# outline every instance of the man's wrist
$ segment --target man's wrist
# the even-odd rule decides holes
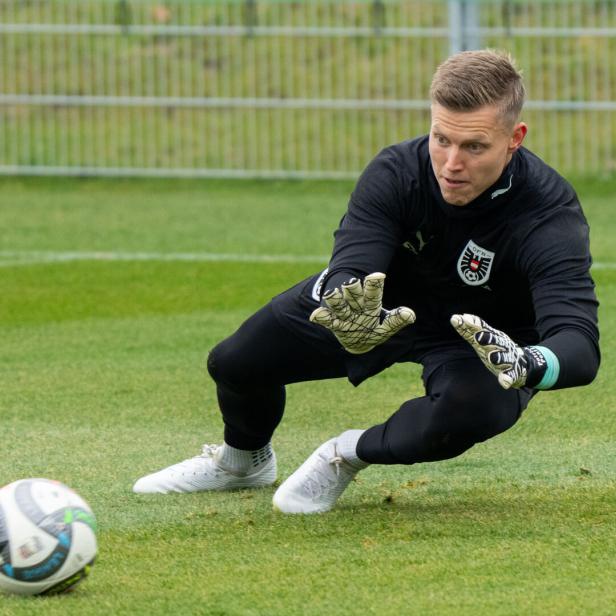
[[[527,376],[525,386],[541,390],[549,389],[554,386],[558,378],[560,371],[560,365],[557,357],[551,350],[546,347],[536,345],[523,348],[525,358],[527,362]]]

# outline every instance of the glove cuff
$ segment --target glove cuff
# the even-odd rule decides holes
[[[527,362],[527,376],[525,386],[541,390],[549,389],[555,384],[558,379],[560,368],[558,359],[554,353],[546,347],[540,346],[532,346],[523,348],[525,358]]]

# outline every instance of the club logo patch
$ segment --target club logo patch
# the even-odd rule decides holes
[[[477,245],[473,240],[469,241],[458,259],[457,268],[458,274],[465,283],[472,286],[478,286],[486,283],[489,277],[495,253],[487,250]]]

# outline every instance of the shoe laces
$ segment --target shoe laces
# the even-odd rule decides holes
[[[329,460],[329,464],[334,465],[336,470],[336,476],[339,477],[340,475],[340,467],[343,461],[342,457],[338,455],[336,455]]]
[[[341,466],[344,461],[342,457],[337,453],[334,446],[334,455],[329,457],[320,456],[322,464],[315,465],[313,472],[308,476],[304,487],[309,496],[314,499],[321,496],[329,489],[335,486],[339,483]],[[335,479],[332,475],[330,469],[333,465],[335,469]]]
[[[179,472],[184,473],[188,472],[191,473],[198,472],[206,469],[211,464],[207,464],[208,461],[213,460],[216,452],[219,448],[219,445],[203,444],[201,453],[195,456],[177,464],[175,468]]]
[[[201,453],[196,457],[207,458],[213,458],[220,446],[213,444],[203,444]]]

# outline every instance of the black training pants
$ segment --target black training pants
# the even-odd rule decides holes
[[[448,355],[439,350],[421,357],[426,395],[407,401],[383,423],[369,428],[360,439],[357,452],[360,458],[369,463],[402,464],[440,460],[457,456],[474,445],[506,430],[516,422],[532,395],[531,389],[503,390],[497,380],[481,363],[469,347],[468,356]],[[225,442],[238,449],[252,450],[260,448],[269,442],[283,415],[285,403],[285,386],[290,383],[348,376],[348,355],[325,330],[322,346],[283,325],[269,304],[247,320],[234,334],[217,345],[208,357],[208,369],[217,386],[217,394],[225,426]],[[355,426],[340,426],[342,431]],[[316,396],[315,406],[321,405]]]

